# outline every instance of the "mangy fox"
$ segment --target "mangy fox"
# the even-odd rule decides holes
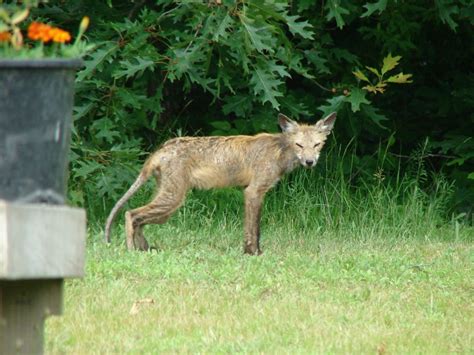
[[[243,186],[245,201],[244,252],[250,254],[260,254],[260,222],[261,208],[265,193],[278,182],[282,175],[292,170],[299,165],[310,168],[315,166],[325,142],[334,125],[337,114],[333,113],[313,125],[299,124],[280,113],[278,117],[282,133],[278,134],[270,134],[264,133],[253,136],[195,137],[182,137],[169,140],[148,158],[135,182],[113,208],[106,223],[105,234],[106,241],[110,243],[110,232],[112,223],[117,212],[146,181],[151,175],[155,177],[159,188],[156,196],[149,204],[126,212],[125,216],[127,245],[129,249],[147,250],[149,246],[143,234],[143,227],[147,224],[164,224],[184,201],[187,191],[192,188],[206,189],[233,186]]]

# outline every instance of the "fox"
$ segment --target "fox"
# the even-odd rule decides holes
[[[179,137],[168,140],[146,160],[138,176],[128,190],[118,201],[112,209],[107,219],[105,229],[105,242],[110,243],[111,227],[118,212],[126,203],[152,175],[156,178],[157,192],[152,201],[145,205],[125,212],[125,223],[126,245],[129,250],[149,250],[149,245],[143,234],[143,227],[148,224],[164,224],[183,203],[189,189],[206,189],[236,186],[243,188],[245,209],[244,216],[244,254],[258,255],[262,253],[260,246],[260,221],[262,205],[266,192],[276,185],[282,176],[300,166],[312,169],[318,161],[322,149],[334,126],[337,114],[334,112],[313,124],[300,124],[281,113],[278,114],[278,122],[282,132],[273,134],[263,133],[251,136],[247,135],[197,137]]]

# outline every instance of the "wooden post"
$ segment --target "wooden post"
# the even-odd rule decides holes
[[[35,204],[24,205],[0,201],[0,354],[43,354],[43,346],[44,320],[50,315],[58,315],[62,313],[63,303],[63,278],[82,277],[84,273],[84,262],[86,227],[85,212],[81,209],[59,206]]]
[[[41,354],[43,351],[43,336],[44,322],[46,318],[51,315],[58,315],[62,313],[63,282],[60,278],[56,280],[33,280],[11,281],[0,281],[0,354]]]

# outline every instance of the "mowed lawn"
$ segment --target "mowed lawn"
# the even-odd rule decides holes
[[[248,353],[428,353],[474,353],[474,268],[473,229],[449,224],[422,232],[379,232],[368,225],[366,230],[343,228],[335,230],[320,228],[296,229],[292,226],[267,219],[263,227],[263,255],[258,257],[243,256],[241,223],[229,224],[222,217],[214,227],[191,228],[175,223],[149,228],[149,241],[158,248],[150,252],[128,252],[123,244],[121,227],[115,228],[113,245],[105,245],[99,232],[91,232],[88,241],[86,275],[84,279],[66,281],[64,315],[47,319],[45,349],[47,353],[192,353],[196,352],[213,353],[243,352]]]

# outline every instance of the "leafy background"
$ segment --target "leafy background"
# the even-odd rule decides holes
[[[299,120],[310,122],[332,111],[338,111],[338,120],[332,144],[351,148],[351,153],[342,157],[358,167],[356,175],[348,168],[346,177],[356,189],[360,177],[377,175],[389,184],[399,169],[407,173],[423,163],[427,187],[432,173],[441,174],[456,184],[449,212],[471,215],[474,198],[474,124],[474,49],[473,42],[474,6],[471,0],[438,0],[407,2],[393,0],[363,1],[356,0],[296,1],[260,0],[230,1],[224,0],[204,1],[109,1],[74,0],[70,1],[51,1],[38,9],[35,14],[71,29],[77,28],[77,20],[86,15],[91,18],[91,27],[87,33],[88,40],[96,46],[85,58],[85,67],[77,76],[70,189],[70,197],[74,204],[87,206],[99,216],[104,214],[133,180],[145,156],[167,138],[178,135],[231,134],[251,134],[263,131],[277,131],[276,116],[279,111]]]

